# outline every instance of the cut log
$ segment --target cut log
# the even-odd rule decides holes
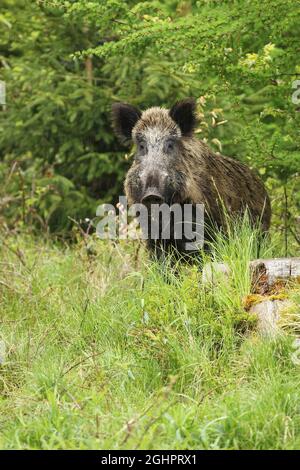
[[[258,319],[257,327],[259,334],[265,337],[273,338],[277,336],[280,332],[280,328],[278,322],[284,310],[291,307],[293,305],[291,301],[287,300],[271,300],[267,299],[254,305],[250,308],[249,313],[256,315]]]
[[[287,281],[292,280],[300,281],[300,258],[275,258],[273,259],[258,259],[250,262],[250,270],[252,278],[252,283],[253,289],[251,290],[255,293],[265,294],[269,292],[271,288],[277,284],[276,283],[284,285]],[[203,283],[212,283],[219,278],[220,275],[225,275],[227,278],[230,274],[230,269],[227,264],[218,262],[212,262],[206,264],[203,269],[202,277]]]
[[[258,332],[263,336],[274,337],[281,331],[278,322],[284,310],[293,306],[292,302],[286,298],[285,290],[284,289],[288,281],[296,281],[300,282],[300,258],[277,258],[273,259],[259,259],[252,261],[249,265],[252,281],[251,295],[247,296],[247,301],[244,308],[250,313],[256,315],[258,319]],[[202,278],[203,283],[214,286],[223,280],[230,277],[230,269],[228,265],[224,263],[210,262],[203,267]]]
[[[276,258],[272,259],[260,259],[250,262],[250,270],[252,274],[252,292],[263,294],[269,293],[271,289],[277,285],[283,285],[290,280],[300,280],[300,258]]]

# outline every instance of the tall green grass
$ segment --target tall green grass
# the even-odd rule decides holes
[[[291,361],[293,338],[286,334],[274,341],[263,340],[257,335],[255,320],[243,310],[243,297],[251,291],[247,262],[257,254],[257,235],[246,221],[233,227],[226,237],[219,234],[212,248],[212,260],[230,263],[231,277],[221,276],[215,283],[203,285],[201,271],[196,263],[191,266],[179,264],[175,276],[171,271],[167,282],[159,266],[149,261],[143,248],[137,252],[137,243],[110,244],[91,237],[72,246],[63,246],[48,240],[9,235],[2,239],[0,270],[0,335],[6,350],[0,369],[0,406],[0,448],[52,449],[71,448],[132,449],[136,448],[157,449],[291,449],[300,447],[299,389],[300,385],[299,367]],[[262,256],[269,253],[270,240],[261,251]]]

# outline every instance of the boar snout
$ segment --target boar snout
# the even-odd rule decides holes
[[[142,203],[146,205],[155,204],[160,204],[164,202],[164,200],[163,196],[158,189],[152,187],[147,189],[143,197],[142,198]]]
[[[167,183],[167,174],[163,171],[158,171],[157,169],[153,170],[147,171],[146,175],[143,175],[144,183],[144,190],[142,195],[141,202],[146,205],[155,204],[160,204],[165,202],[165,194]]]

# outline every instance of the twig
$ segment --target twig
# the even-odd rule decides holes
[[[7,288],[10,289],[14,290],[13,289],[10,285],[9,285],[3,281],[0,280],[0,285],[2,285]]]
[[[0,320],[0,324],[13,323],[15,323],[25,321],[29,319],[31,317],[27,316],[20,319],[12,320]]]
[[[166,413],[168,409],[175,405],[179,402],[179,400],[175,400],[174,402],[169,403],[169,405],[157,416],[149,422],[144,431],[137,444],[134,449],[135,450],[137,450],[141,444],[143,440],[144,437],[151,427]]]
[[[290,227],[290,231],[295,239],[295,240],[300,246],[300,236],[298,236],[294,230]]]
[[[284,232],[285,248],[285,257],[287,257],[288,249],[288,198],[287,194],[286,185],[284,185],[284,226],[285,234]]]
[[[23,253],[18,249],[16,250],[14,249],[5,242],[3,238],[2,238],[1,242],[8,250],[17,256],[20,261],[23,265],[25,267],[27,267],[26,262],[25,262]]]
[[[6,181],[5,183],[3,192],[5,192],[6,189],[15,170],[18,164],[18,163],[19,162],[15,161],[12,166],[9,173],[8,178],[7,176]]]
[[[94,358],[104,353],[105,352],[104,350],[100,352],[95,354],[95,353],[81,360],[69,367],[66,371],[61,374],[61,377],[65,376],[68,373],[72,370],[77,367],[91,358]]]

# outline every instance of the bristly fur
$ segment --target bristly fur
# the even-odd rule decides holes
[[[131,105],[124,103],[114,103],[112,106],[112,119],[115,132],[121,141],[125,144],[131,141],[132,134],[132,130],[136,123],[140,118],[142,113],[139,109]]]
[[[252,220],[256,222],[260,221],[263,232],[267,231],[270,225],[271,209],[268,195],[260,178],[245,165],[238,161],[214,152],[203,142],[196,137],[193,132],[196,122],[195,100],[189,98],[175,104],[170,110],[158,107],[152,107],[142,112],[128,105],[119,104],[114,106],[115,124],[116,131],[128,140],[132,139],[137,143],[136,156],[126,177],[125,190],[129,205],[136,203],[141,203],[147,188],[154,188],[168,204],[180,203],[204,204],[206,213],[213,226],[220,228],[224,226],[224,207],[229,215],[238,215],[248,208]],[[166,144],[170,139],[173,144],[171,152],[167,150]],[[144,141],[143,147],[145,152],[139,150],[139,141]]]
[[[157,107],[153,107],[144,111],[134,127],[132,134],[134,138],[137,134],[141,134],[148,129],[155,128],[160,131],[167,135],[168,133],[177,137],[181,137],[181,132],[178,126],[170,116],[168,110],[163,108]]]

